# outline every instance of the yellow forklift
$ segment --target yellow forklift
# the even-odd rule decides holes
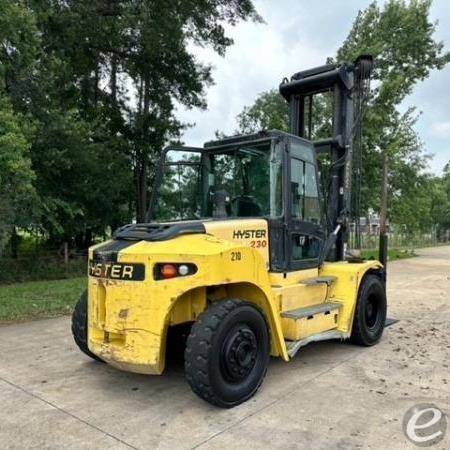
[[[362,113],[373,63],[369,56],[362,56],[353,64],[331,64],[297,73],[280,85],[280,92],[290,105],[290,133],[267,131],[208,142],[203,148],[169,147],[162,154],[146,222],[126,225],[116,231],[112,239],[89,249],[88,289],[76,305],[72,320],[73,336],[80,349],[89,356],[126,371],[157,375],[164,371],[169,333],[179,327],[189,328],[184,353],[186,378],[193,391],[204,400],[220,407],[233,407],[249,399],[258,390],[266,373],[270,355],[288,362],[305,344],[330,339],[348,340],[358,345],[371,346],[381,339],[386,319],[385,267],[386,243],[381,244],[381,261],[364,260],[346,250],[352,219],[352,180],[361,172],[355,161],[356,137],[360,136]],[[324,93],[331,99],[331,137],[318,141],[311,141],[314,97]],[[319,153],[327,158],[322,168],[327,171],[327,181],[321,180],[318,162]]]

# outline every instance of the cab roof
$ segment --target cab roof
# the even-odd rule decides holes
[[[255,141],[265,140],[273,138],[286,138],[288,137],[297,139],[309,144],[314,144],[308,140],[283,131],[277,130],[264,130],[257,133],[249,134],[244,134],[227,137],[218,140],[206,142],[204,145],[204,149],[211,149],[221,147],[230,146],[234,144],[238,144]]]

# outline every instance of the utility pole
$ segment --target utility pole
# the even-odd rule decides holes
[[[379,259],[382,264],[386,267],[387,259],[388,239],[386,222],[387,222],[388,191],[388,160],[386,151],[384,150],[382,153],[382,170],[381,193],[380,216],[380,226],[379,231],[380,235],[379,252]]]

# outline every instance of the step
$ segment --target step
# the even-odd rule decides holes
[[[318,277],[308,278],[300,281],[299,284],[308,285],[314,285],[325,284],[329,286],[335,281],[336,281],[337,277],[333,276],[321,276],[323,277]]]
[[[320,313],[324,313],[333,311],[340,308],[342,305],[341,303],[333,302],[325,302],[327,303],[322,303],[301,308],[295,309],[296,310],[285,311],[281,313],[281,317],[286,318],[297,320],[307,317],[313,316]]]
[[[286,341],[286,345],[288,354],[291,358],[297,353],[300,348],[312,342],[324,341],[325,340],[339,339],[343,340],[345,337],[343,333],[335,330],[331,330],[315,334],[303,339],[296,341]]]

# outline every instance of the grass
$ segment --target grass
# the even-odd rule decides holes
[[[70,314],[77,300],[86,287],[87,282],[86,277],[61,280],[27,282],[8,285],[0,285],[0,322],[9,322],[35,318],[48,317],[64,314]]]
[[[409,258],[417,256],[414,250],[402,249],[394,249],[390,248],[388,251],[388,261],[393,261],[395,260]],[[378,249],[366,249],[361,251],[362,257],[366,259],[378,259]]]

